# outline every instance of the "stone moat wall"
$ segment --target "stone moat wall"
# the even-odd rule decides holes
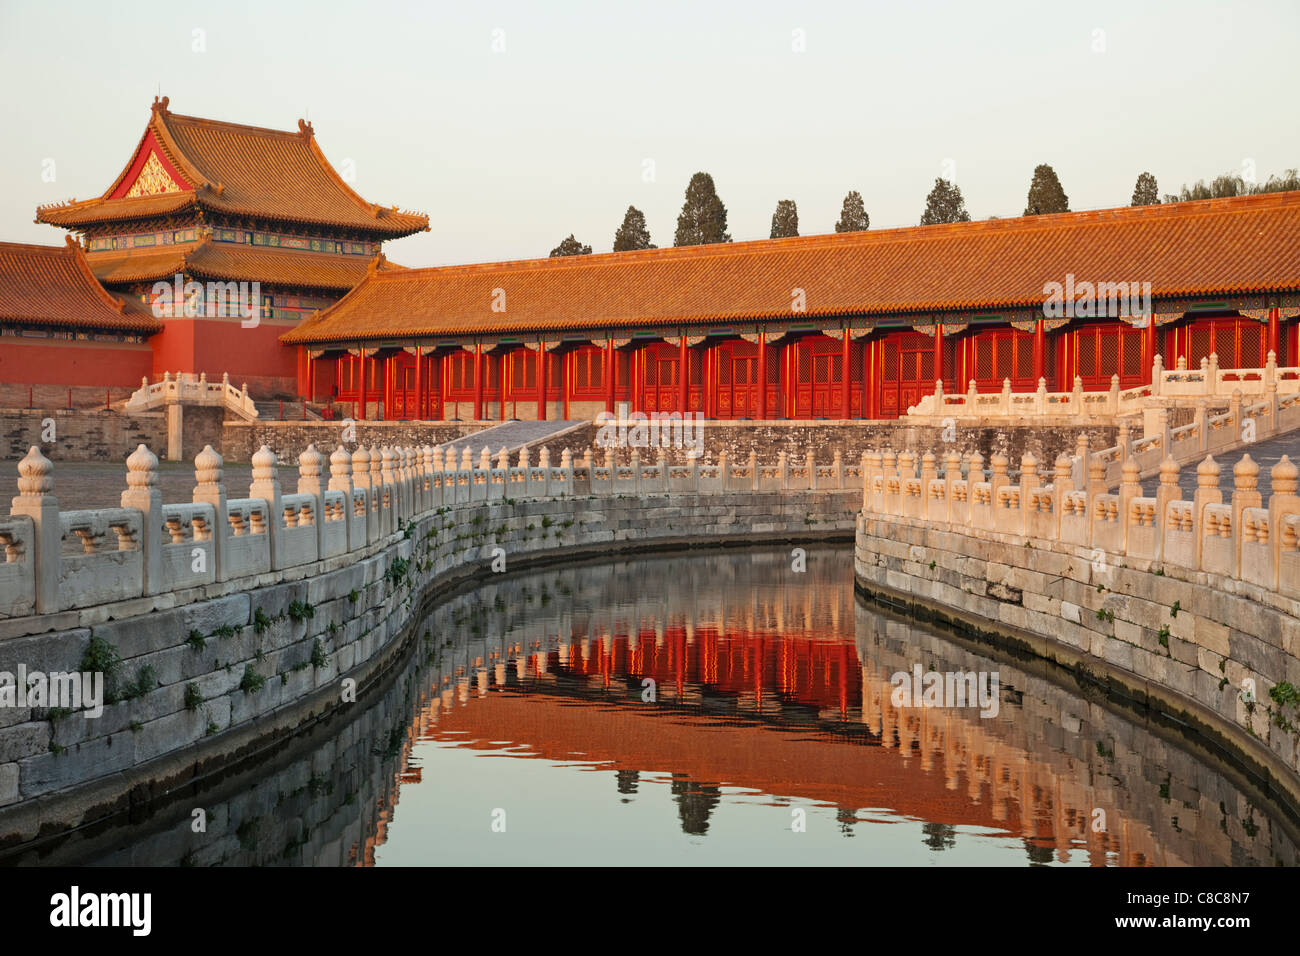
[[[343,678],[357,681],[358,694],[378,678],[416,634],[427,601],[452,584],[491,574],[495,547],[509,569],[521,563],[716,543],[824,539],[851,534],[860,492],[850,491],[577,497],[461,503],[420,514],[402,528],[361,549],[279,571],[46,616],[51,629],[33,634],[31,617],[0,626],[0,671],[83,671],[89,649],[121,659],[109,683],[120,698],[95,719],[38,708],[0,708],[0,846],[10,846],[100,819],[275,746],[288,735],[343,706]]]
[[[1300,806],[1300,718],[1294,705],[1271,699],[1269,689],[1278,686],[1300,686],[1300,606],[1295,600],[1252,583],[1145,559],[1134,559],[1038,538],[935,523],[912,517],[869,514],[859,517],[855,544],[855,578],[860,591],[997,643],[1051,660],[1200,730],[1236,756],[1287,799],[1292,807]],[[1243,688],[1254,687],[1253,702]]]

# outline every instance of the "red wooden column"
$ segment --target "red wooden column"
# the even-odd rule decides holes
[[[1267,351],[1272,351],[1276,358],[1277,366],[1285,366],[1285,357],[1279,354],[1280,330],[1280,309],[1275,307],[1269,310],[1267,333]]]
[[[848,419],[852,417],[851,412],[850,364],[851,354],[851,339],[849,329],[845,328],[842,333],[841,405],[842,419]]]
[[[498,366],[498,388],[499,420],[504,421],[507,417],[505,408],[506,400],[507,350],[499,346],[497,358]]]
[[[934,378],[938,381],[944,380],[943,355],[943,326],[940,322],[935,325],[934,346]],[[932,387],[933,389],[933,383],[926,383]]]
[[[863,370],[861,387],[862,391],[861,402],[862,416],[865,420],[873,417],[871,403],[871,397],[870,384],[872,380],[874,349],[874,342],[869,338],[864,338],[861,346]]]
[[[615,410],[615,396],[616,356],[613,339],[609,338],[606,343],[604,361],[605,411],[612,416]]]
[[[395,357],[390,353],[382,360],[381,367],[384,394],[383,415],[384,420],[392,420],[396,419],[395,410]]]
[[[1039,380],[1045,377],[1045,360],[1046,356],[1045,339],[1045,327],[1043,319],[1039,318],[1035,323],[1033,354],[1033,376],[1036,388]]]
[[[475,421],[481,421],[483,416],[483,400],[484,396],[482,368],[482,343],[475,342],[473,370],[474,385],[473,416]]]
[[[573,367],[575,352],[571,349],[562,354],[561,369],[562,378],[561,385],[562,407],[562,420],[569,420],[571,384],[573,380]]]
[[[424,419],[423,372],[423,357],[420,353],[418,342],[415,347],[415,413],[413,417],[418,420]]]
[[[364,347],[360,347],[357,362],[357,371],[356,382],[358,398],[356,403],[357,409],[355,416],[357,420],[365,420],[366,416],[365,353]]]
[[[1155,313],[1148,313],[1147,327],[1143,330],[1144,352],[1146,356],[1146,368],[1145,373],[1148,384],[1152,381],[1154,358],[1158,350],[1158,340]]]
[[[767,359],[765,330],[760,330],[758,338],[758,349],[757,374],[759,379],[758,398],[759,407],[755,416],[757,420],[765,420],[767,415]]]
[[[687,410],[689,403],[689,381],[688,374],[689,352],[686,335],[683,329],[679,350],[679,395],[678,408],[684,415]]]
[[[309,350],[305,350],[307,361],[307,401],[310,403],[315,401],[315,383],[316,365],[315,361],[312,357]]]
[[[797,397],[791,384],[795,377],[793,366],[797,360],[797,340],[787,337],[782,353],[781,384],[785,419],[794,419]]]
[[[546,343],[539,339],[537,351],[537,387],[538,391],[537,404],[537,421],[546,420],[546,383],[547,361]]]
[[[431,378],[437,382],[438,391],[437,396],[438,420],[444,420],[446,415],[446,397],[448,393],[447,381],[449,364],[444,353],[435,352],[431,358],[432,366]]]
[[[707,418],[713,417],[711,402],[715,395],[714,388],[713,370],[716,359],[715,346],[706,342],[702,348],[702,370],[701,403],[700,412]],[[685,416],[688,407],[684,407],[682,411]],[[689,393],[687,406],[689,405]]]

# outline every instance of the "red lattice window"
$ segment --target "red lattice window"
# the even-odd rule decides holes
[[[576,350],[573,355],[574,392],[599,392],[604,384],[603,372],[604,358],[604,350],[595,347],[585,346]]]
[[[1181,338],[1182,352],[1189,368],[1195,368],[1213,352],[1217,354],[1219,368],[1262,368],[1265,362],[1265,326],[1258,321],[1233,316],[1204,318],[1198,319],[1182,331],[1181,336],[1175,331],[1174,339],[1177,343]]]

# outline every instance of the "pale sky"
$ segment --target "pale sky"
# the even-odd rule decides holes
[[[767,238],[776,201],[795,199],[803,235],[832,231],[847,190],[861,191],[874,228],[917,224],[935,176],[956,178],[974,218],[1020,215],[1035,164],[1053,164],[1075,210],[1128,204],[1137,174],[1150,169],[1164,193],[1223,172],[1276,173],[1300,164],[1300,2],[890,2],[452,2],[74,2],[0,0],[0,117],[7,147],[0,152],[0,240],[60,243],[63,231],[32,223],[37,204],[102,194],[129,158],[160,89],[178,113],[290,130],[306,114],[328,158],[355,167],[354,187],[368,200],[429,213],[432,231],[386,245],[390,259],[413,266],[545,256],[568,233],[605,252],[629,203],[645,211],[654,243],[670,246],[687,181],[699,169],[713,174],[735,239]],[[55,182],[41,179],[52,158]]]

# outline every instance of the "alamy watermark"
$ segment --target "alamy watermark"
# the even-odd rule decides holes
[[[77,710],[84,708],[86,718],[99,718],[104,710],[104,674],[100,672],[28,672],[25,665],[19,664],[17,674],[0,670],[0,706],[13,708],[44,707]]]
[[[688,457],[697,458],[704,454],[704,417],[701,413],[659,412],[651,413],[633,412],[625,419],[602,410],[594,419],[599,428],[595,441],[600,448],[668,448],[685,449]]]
[[[1077,281],[1073,273],[1068,273],[1064,283],[1052,281],[1044,285],[1043,292],[1046,297],[1043,306],[1044,318],[1137,317],[1149,315],[1151,311],[1151,282],[1105,282]]]
[[[981,719],[997,717],[999,709],[999,672],[923,672],[921,665],[916,663],[911,672],[899,671],[891,676],[891,703],[896,707],[931,707],[956,708],[979,707]]]
[[[151,306],[154,318],[191,317],[223,318],[228,317],[239,317],[243,328],[253,328],[259,324],[261,296],[260,281],[199,282],[186,280],[178,273],[171,282],[159,281],[152,286]]]

